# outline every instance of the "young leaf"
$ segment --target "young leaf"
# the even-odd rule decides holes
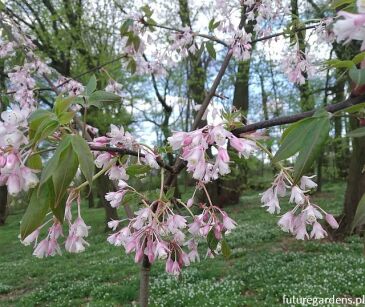
[[[349,137],[353,137],[355,138],[360,137],[364,137],[365,135],[365,127],[361,127],[356,129],[352,131],[351,131],[346,135]]]
[[[38,154],[32,154],[28,159],[26,163],[27,166],[32,169],[38,170],[42,169],[42,160],[40,155]]]
[[[221,242],[221,245],[222,253],[225,259],[228,259],[231,255],[231,250],[226,240],[224,238]]]
[[[207,240],[208,246],[211,250],[212,251],[213,251],[217,248],[218,242],[218,241],[215,236],[214,231],[215,230],[211,229],[208,234],[207,236]]]
[[[69,123],[73,118],[75,113],[71,111],[70,112],[66,112],[62,113],[59,117],[59,122],[61,125],[65,125]]]
[[[137,164],[133,164],[135,165],[131,165],[127,168],[126,173],[131,176],[135,176],[142,175],[146,173],[150,170],[150,167],[147,165]]]
[[[349,70],[349,74],[350,78],[354,81],[356,85],[364,85],[365,83],[365,69],[359,69],[355,67],[353,67],[353,68]]]
[[[33,141],[33,144],[35,144],[41,140],[45,139],[49,136],[53,134],[58,128],[59,127],[59,123],[58,120],[47,118],[45,119],[44,119],[42,123],[41,123],[36,131],[32,141]]]
[[[71,96],[66,98],[61,97],[63,96],[58,96],[55,101],[54,107],[54,111],[58,118],[63,112],[67,111],[70,106],[74,101],[76,97],[75,96]]]
[[[284,160],[294,155],[303,148],[303,142],[310,132],[316,125],[316,119],[312,117],[301,121],[294,124],[288,127],[284,133],[282,139],[282,143],[275,155],[273,161],[276,162]]]
[[[52,190],[52,186],[48,183],[41,187],[39,193],[36,188],[32,191],[30,201],[25,213],[22,219],[20,227],[20,232],[22,240],[34,231],[40,226],[41,226],[48,211],[53,200]]]
[[[94,161],[93,156],[87,143],[82,137],[78,135],[74,135],[73,137],[72,135],[72,143],[73,149],[77,156],[80,166],[80,168],[86,179],[89,183],[90,188],[91,187],[94,173]]]
[[[206,48],[208,52],[209,55],[214,59],[216,59],[216,53],[213,43],[210,41],[206,43]]]
[[[55,202],[54,207],[57,208],[65,194],[70,184],[74,178],[76,174],[79,164],[77,156],[74,151],[72,146],[68,146],[61,154],[59,158],[57,166],[54,170],[52,177],[55,195]]]
[[[317,117],[313,123],[315,123],[311,130],[309,130],[303,142],[303,146],[295,162],[294,169],[294,182],[297,183],[304,174],[308,171],[319,154],[328,137],[330,129],[330,121],[329,117]]]
[[[96,90],[97,84],[97,80],[95,76],[96,75],[92,75],[88,82],[87,86],[86,84],[85,92],[87,96],[89,96]]]
[[[108,92],[104,91],[96,91],[90,96],[89,97],[88,101],[89,105],[93,105],[94,106],[99,107],[104,104],[115,103],[120,103],[121,101],[121,97],[113,93]]]
[[[51,178],[51,177],[58,165],[61,153],[70,146],[71,140],[71,136],[68,135],[61,141],[52,157],[47,163],[45,167],[42,172],[40,182],[40,187]]]

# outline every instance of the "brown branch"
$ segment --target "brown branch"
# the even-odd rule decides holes
[[[90,144],[89,148],[93,151],[98,151],[115,152],[121,155],[127,155],[144,158],[146,156],[145,155],[136,151],[134,151],[126,149],[111,147],[107,147],[91,146]],[[164,161],[159,157],[157,157],[156,160],[159,166],[169,171],[170,172],[174,172],[174,168],[169,165],[164,163]]]
[[[238,136],[243,133],[252,132],[261,129],[293,123],[305,118],[313,116],[316,110],[307,111],[302,113],[287,116],[277,117],[272,119],[266,120],[251,124],[249,124],[243,127],[236,129],[231,132]],[[354,97],[350,97],[344,101],[336,104],[329,105],[325,108],[328,112],[333,113],[337,112],[349,107],[356,105],[360,103],[365,102],[365,95]]]

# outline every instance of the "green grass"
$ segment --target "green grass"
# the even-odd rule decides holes
[[[164,273],[164,264],[158,261],[153,267],[151,273],[151,297],[150,301],[152,306],[274,306],[281,305],[282,295],[333,297],[359,297],[365,294],[365,263],[362,239],[355,237],[348,238],[344,243],[333,243],[326,241],[299,242],[292,239],[290,235],[282,232],[276,225],[277,218],[268,214],[260,207],[257,192],[242,198],[242,205],[226,208],[239,223],[238,228],[227,237],[232,249],[232,256],[227,262],[221,257],[204,260],[205,249],[203,245],[201,252],[202,262],[193,264],[184,270],[182,276],[177,279]],[[31,247],[23,247],[17,239],[18,227],[21,214],[10,215],[6,227],[0,228],[0,306],[86,306],[125,306],[136,304],[138,292],[138,267],[133,261],[133,256],[127,256],[121,248],[116,248],[106,243],[103,222],[104,215],[103,210],[84,208],[84,219],[93,227],[88,241],[92,244],[85,253],[75,255],[65,254],[61,257],[38,259],[31,256],[32,251]],[[343,186],[335,185],[326,185],[324,193],[315,196],[314,200],[329,212],[340,213],[343,195]]]

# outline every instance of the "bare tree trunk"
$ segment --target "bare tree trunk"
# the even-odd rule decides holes
[[[141,265],[140,276],[140,294],[139,298],[140,306],[142,307],[146,307],[148,306],[149,294],[149,277],[151,268],[151,264],[148,259],[148,258],[145,254]]]
[[[1,186],[0,189],[0,226],[5,224],[5,223],[7,216],[7,203],[8,199],[7,187],[5,186]]]
[[[110,192],[110,191],[114,190],[114,187],[109,179],[106,175],[101,175],[96,181],[96,186],[98,195],[100,199],[100,203],[105,209],[105,220],[106,230],[108,230],[107,223],[112,220],[119,220],[118,216],[117,209],[110,206],[110,204],[105,198],[106,193]]]
[[[350,234],[351,230],[352,223],[355,215],[358,204],[361,198],[365,192],[365,174],[363,170],[365,163],[365,137],[360,138],[354,138],[352,142],[353,146],[353,149],[350,161],[349,176],[348,175],[347,187],[345,195],[344,206],[339,229],[335,233],[336,238],[342,238]],[[352,118],[350,121],[351,128],[354,129],[358,127],[357,119]]]

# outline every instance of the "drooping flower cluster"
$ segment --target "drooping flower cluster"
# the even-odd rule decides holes
[[[283,61],[283,69],[288,78],[290,82],[300,84],[304,84],[307,78],[310,78],[314,76],[316,71],[314,66],[309,62],[307,54],[304,54],[297,46],[297,50],[294,54],[289,54]]]
[[[129,157],[127,161],[123,164],[118,163],[119,152],[112,149],[131,150],[139,153],[137,164],[138,163],[142,163],[148,165],[153,168],[158,169],[160,168],[157,161],[158,157],[149,147],[137,143],[133,136],[128,131],[124,131],[124,128],[111,125],[111,129],[107,136],[97,137],[89,144],[95,147],[106,148],[110,147],[111,151],[93,151],[96,157],[95,164],[98,168],[109,168],[107,172],[111,180],[128,180],[129,177],[126,172],[126,168],[130,162],[131,158]]]
[[[182,58],[186,58],[189,54],[189,52],[194,54],[197,50],[196,44],[194,44],[194,36],[192,31],[189,27],[185,27],[181,29],[184,32],[178,32],[173,34],[171,38],[172,42],[173,42],[170,47],[171,51],[178,51],[180,55]]]
[[[20,241],[25,245],[29,245],[34,242],[34,250],[33,255],[38,258],[42,258],[50,256],[55,256],[56,254],[61,255],[62,253],[59,245],[58,240],[63,235],[62,230],[62,225],[55,219],[52,225],[49,229],[46,238],[42,240],[38,243],[38,238],[41,230],[46,224],[52,220],[48,221],[42,226],[38,228],[24,239],[25,240]]]
[[[168,140],[173,150],[183,149],[181,158],[187,162],[187,171],[193,174],[193,178],[204,182],[208,182],[217,179],[219,175],[223,176],[229,173],[230,171],[229,165],[230,159],[227,148],[228,144],[238,152],[239,156],[243,155],[246,159],[256,148],[255,142],[245,138],[239,138],[235,136],[220,124],[216,126],[208,125],[200,129],[190,132],[175,132]],[[208,149],[214,150],[218,153],[213,157],[208,153]]]
[[[296,239],[303,240],[307,238],[321,239],[328,235],[327,233],[318,221],[319,219],[323,219],[323,212],[326,220],[331,227],[335,229],[338,228],[338,224],[334,217],[326,212],[317,205],[310,203],[310,197],[305,193],[308,191],[318,186],[312,179],[313,177],[302,176],[299,186],[292,184],[292,180],[288,174],[288,170],[282,170],[276,177],[271,187],[262,194],[261,202],[263,203],[262,207],[267,207],[267,211],[272,214],[276,213],[280,213],[279,197],[285,197],[287,194],[287,189],[291,187],[291,192],[289,202],[295,204],[294,208],[283,215],[278,222],[283,231],[289,232],[296,236]],[[308,235],[307,228],[311,226],[311,231]]]
[[[135,252],[135,262],[141,262],[144,256],[148,257],[149,262],[153,263],[157,259],[166,259],[166,272],[175,275],[179,275],[183,266],[189,266],[191,262],[200,260],[197,248],[198,244],[196,239],[200,237],[206,238],[211,230],[217,240],[221,240],[225,233],[235,228],[236,223],[223,211],[217,207],[202,205],[203,211],[199,216],[193,216],[193,222],[189,225],[186,217],[174,213],[171,204],[158,200],[149,205],[144,201],[146,208],[141,209],[135,213],[135,217],[130,220],[127,226],[122,228],[108,237],[108,242],[116,246],[123,246],[127,253]],[[115,231],[123,221],[112,221],[107,225]],[[215,251],[209,250],[209,255]]]
[[[232,49],[233,55],[238,61],[242,61],[250,59],[251,43],[250,45],[252,35],[251,33],[247,33],[243,28],[242,30],[236,31],[234,36],[229,42]]]
[[[361,50],[365,50],[365,6],[363,0],[356,0],[357,7],[359,14],[355,14],[342,11],[338,12],[338,16],[344,19],[339,19],[335,22],[333,27],[333,31],[336,37],[337,42],[342,42],[343,40],[345,44],[353,40],[358,40],[362,42]]]
[[[56,85],[60,90],[63,93],[67,93],[71,96],[77,96],[83,93],[84,92],[84,88],[82,84],[74,80],[70,79],[68,79],[62,76],[63,77],[60,77],[56,84]]]

